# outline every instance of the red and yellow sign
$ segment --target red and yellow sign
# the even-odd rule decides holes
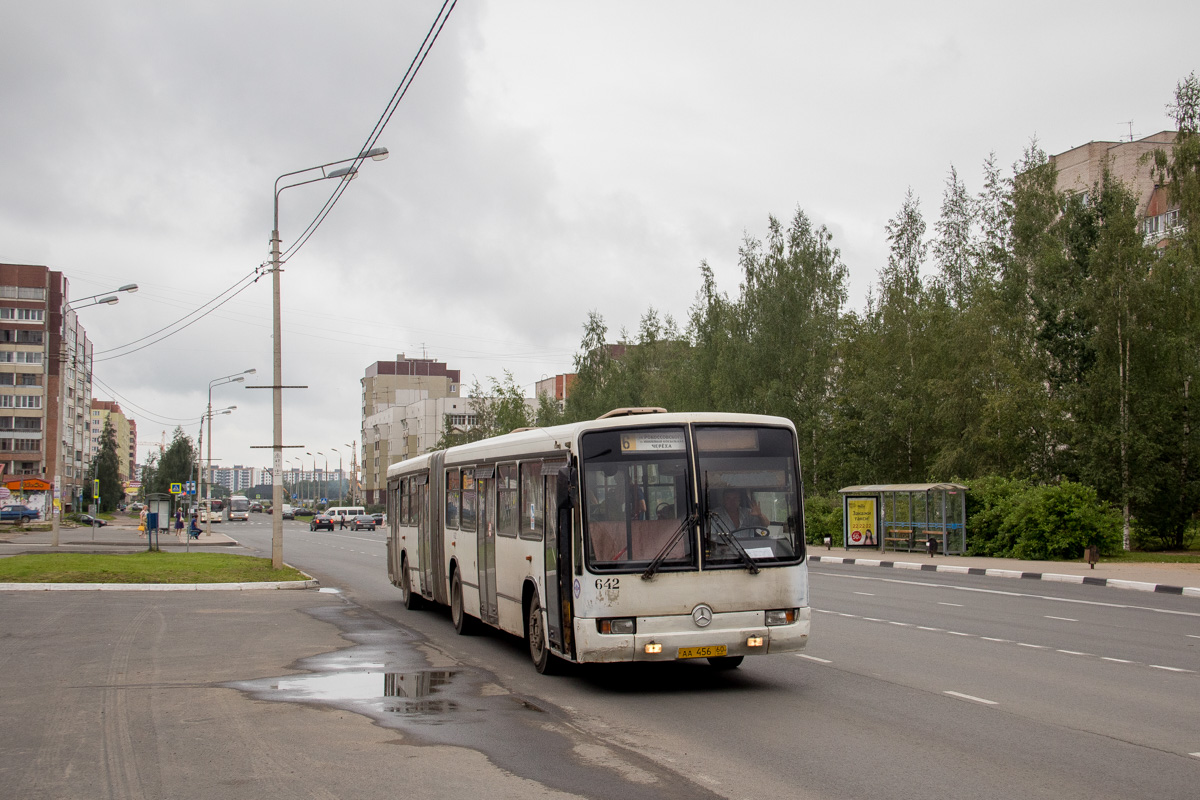
[[[11,480],[5,482],[5,486],[12,491],[47,491],[52,488],[52,484],[41,479],[32,477],[23,479]]]

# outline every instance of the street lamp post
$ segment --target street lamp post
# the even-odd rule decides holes
[[[320,483],[320,491],[318,501],[322,500],[326,502],[326,506],[328,509],[328,457],[321,451],[317,451],[317,455],[323,456],[325,465],[322,474],[322,479]],[[314,472],[315,470],[315,459],[314,461]]]
[[[357,453],[356,443],[348,443],[343,445],[349,449],[351,456],[351,468],[352,478],[347,481],[347,491],[352,505],[357,504],[357,499],[355,491],[355,485],[357,481],[357,471],[355,464]]]
[[[65,509],[67,487],[63,477],[63,436],[65,432],[66,380],[67,376],[66,329],[68,312],[75,311],[95,305],[112,305],[118,303],[119,299],[116,294],[103,293],[82,298],[74,303],[63,302],[63,328],[61,332],[59,360],[59,397],[57,413],[58,418],[54,476],[55,483],[51,503],[52,525],[51,546],[58,547],[60,542],[60,519]],[[138,285],[130,283],[122,286],[114,291],[132,293],[138,291]],[[59,501],[59,509],[54,509],[54,498]],[[74,448],[74,435],[70,446]],[[74,354],[72,354],[72,365],[74,362]]]
[[[281,478],[283,441],[282,424],[282,370],[280,281],[281,263],[279,226],[279,195],[285,189],[333,178],[349,180],[357,173],[357,165],[367,158],[382,160],[387,158],[388,152],[385,147],[378,147],[349,158],[284,174],[275,180],[273,227],[271,235],[272,308],[273,312],[273,439],[273,476],[272,495],[273,505],[282,508],[282,488]],[[283,568],[283,528],[281,514],[272,514],[272,565],[275,570]],[[280,180],[319,171],[321,175],[281,186]],[[352,166],[326,171],[329,167],[352,162]]]
[[[199,439],[196,456],[196,500],[197,508],[206,507],[205,520],[211,534],[211,492],[207,493],[204,499],[206,505],[201,505],[201,487],[205,485],[201,469],[201,456],[203,448],[205,421],[207,420],[209,431],[209,457],[208,462],[209,480],[207,484],[211,490],[211,421],[213,416],[229,414],[238,407],[234,405],[223,409],[211,410],[211,402],[209,407],[200,419]]]
[[[207,405],[208,419],[208,437],[209,441],[207,455],[207,480],[205,484],[205,499],[209,504],[211,512],[211,484],[212,478],[211,472],[212,466],[211,460],[212,440],[212,405],[211,400],[213,387],[228,383],[243,382],[246,374],[256,374],[256,369],[252,368],[241,372],[214,379],[208,383],[208,401]],[[206,516],[206,523],[205,536],[211,536],[211,513]]]
[[[341,454],[339,448],[331,448],[331,452],[336,453],[338,457],[339,470],[337,474],[338,478],[337,483],[337,489],[338,499],[336,505],[343,505],[343,496],[341,486],[342,464]]]

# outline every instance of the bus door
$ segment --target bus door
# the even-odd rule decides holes
[[[561,462],[548,462],[543,465],[545,480],[545,573],[544,584],[546,596],[544,603],[547,616],[547,637],[552,648],[574,659],[572,635],[573,572],[572,567],[572,525],[571,474],[568,464]]]
[[[414,497],[418,540],[418,561],[419,577],[418,582],[420,594],[431,598],[434,584],[432,542],[433,535],[430,514],[430,487],[428,475],[419,475],[412,479],[415,485],[415,493]]]
[[[494,467],[475,469],[475,476],[477,489],[478,515],[477,535],[478,551],[477,557],[480,604],[480,617],[483,621],[493,625],[499,625],[498,614],[496,572],[496,501]]]

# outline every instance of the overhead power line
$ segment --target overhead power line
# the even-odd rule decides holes
[[[346,189],[352,176],[364,159],[364,154],[374,148],[401,101],[407,92],[455,7],[457,0],[445,0],[429,30],[390,100],[360,150],[360,154],[350,165],[350,172],[339,182],[321,209],[296,240],[281,254],[280,261],[285,263],[307,242],[323,222]]]

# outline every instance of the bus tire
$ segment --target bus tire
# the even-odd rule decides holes
[[[466,613],[464,605],[462,583],[459,570],[455,569],[452,574],[451,581],[451,600],[450,604],[452,621],[457,635],[473,635],[477,629],[476,620]]]
[[[542,609],[538,595],[534,592],[530,601],[526,624],[526,637],[531,658],[538,673],[545,675],[552,675],[561,673],[564,665],[563,661],[550,652],[546,631],[542,619]]]
[[[735,669],[742,663],[744,656],[735,656],[711,657],[707,659],[711,667],[718,670],[730,670]]]
[[[420,610],[423,606],[423,599],[412,590],[410,574],[406,557],[402,558],[401,569],[401,580],[400,585],[403,603],[406,609],[412,611]]]

